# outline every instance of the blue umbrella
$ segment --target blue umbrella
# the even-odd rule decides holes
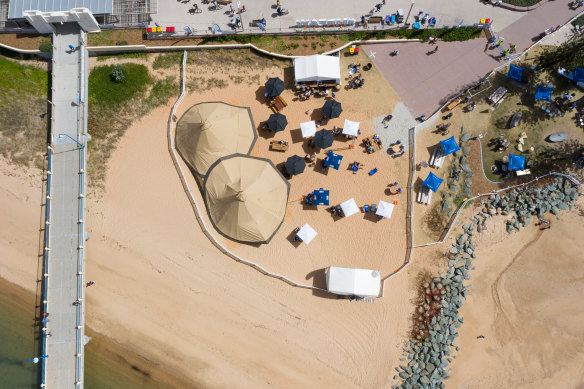
[[[314,199],[313,201],[314,205],[329,205],[329,190],[323,190],[322,188],[319,190],[314,190],[313,193]]]
[[[538,85],[536,90],[535,97],[536,100],[542,100],[546,101],[551,102],[552,87],[545,87],[541,85]]]
[[[509,157],[508,169],[510,170],[519,171],[524,170],[525,164],[525,158],[526,157],[513,154],[510,154]]]
[[[443,181],[443,180],[438,177],[431,172],[430,172],[427,178],[423,181],[422,185],[430,189],[434,192],[436,192]]]
[[[445,156],[455,152],[460,150],[460,149],[454,137],[454,136],[451,137],[444,140],[440,141],[440,143],[444,151]]]
[[[332,167],[336,170],[338,170],[340,166],[340,163],[343,157],[342,155],[335,154],[331,151],[329,150],[323,164],[324,167]]]

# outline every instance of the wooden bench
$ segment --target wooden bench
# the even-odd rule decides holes
[[[456,99],[447,105],[447,110],[452,110],[464,100],[462,98],[458,98]]]
[[[378,16],[373,16],[369,18],[369,23],[381,23],[382,21],[382,17]]]
[[[377,143],[378,139],[374,139],[374,136],[372,136],[365,139],[364,142],[365,145],[367,144],[367,140],[370,142],[371,146],[373,149],[373,151],[372,152],[368,146],[365,146],[366,148],[368,153],[373,153],[382,149],[383,146]]]
[[[286,151],[289,149],[289,145],[288,143],[284,144],[281,144],[280,141],[275,140],[270,142],[271,149],[275,151]]]
[[[228,5],[232,3],[232,0],[216,0],[218,4],[224,5]]]

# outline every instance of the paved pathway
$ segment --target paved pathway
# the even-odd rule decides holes
[[[497,49],[487,43],[486,39],[475,39],[470,41],[460,42],[438,42],[439,52],[431,54],[435,46],[428,43],[417,42],[363,45],[366,53],[375,52],[372,61],[381,71],[415,117],[432,114],[449,98],[465,88],[474,84],[503,62]],[[576,14],[565,2],[549,2],[534,10],[523,14],[522,18],[512,25],[504,29],[499,34],[505,38],[505,47],[512,43],[522,50],[533,44],[545,29],[563,24]],[[400,53],[396,56],[390,55],[396,48]]]
[[[84,202],[80,195],[85,192],[84,175],[80,171],[85,164],[85,154],[76,141],[83,142],[84,124],[84,109],[78,100],[77,94],[82,92],[81,82],[87,83],[87,71],[80,66],[82,62],[87,66],[87,51],[81,45],[80,29],[77,23],[55,24],[53,60],[53,92],[51,97],[54,109],[52,129],[51,188],[50,222],[48,271],[47,308],[49,322],[46,326],[51,335],[47,338],[44,380],[47,388],[83,388],[84,304],[72,305],[76,300],[84,298],[84,278],[83,274],[85,257],[84,249],[79,247],[83,242],[80,222],[84,216]],[[69,44],[79,49],[73,51],[69,49]]]
[[[248,32],[261,33],[257,27],[249,28],[249,22],[254,19],[266,19],[268,32],[295,31],[296,20],[305,19],[353,18],[360,21],[360,16],[366,14],[382,0],[368,0],[355,2],[354,0],[281,0],[282,8],[289,9],[289,15],[276,16],[275,0],[240,0],[241,4],[246,6],[247,12],[242,14],[244,29]],[[446,1],[440,0],[416,0],[408,22],[413,22],[413,17],[421,11],[437,18],[437,27],[463,24],[468,25],[479,23],[481,18],[491,18],[495,29],[503,29],[523,16],[523,13],[492,6],[479,1],[457,0]],[[173,0],[169,0],[159,5],[157,14],[153,16],[154,22],[158,22],[163,27],[174,26],[178,32],[182,32],[185,25],[189,26],[198,33],[208,32],[210,26],[216,23],[224,30],[230,30],[227,24],[231,18],[227,14],[230,6],[223,6],[221,10],[211,11],[209,5],[202,5],[200,0],[195,1],[203,12],[192,15],[187,12],[192,6],[194,0],[185,2]],[[410,0],[392,0],[385,3],[378,15],[383,16],[394,13],[401,8],[407,16],[412,3]],[[237,8],[237,0],[234,0],[232,4]],[[376,26],[381,29],[381,24]]]

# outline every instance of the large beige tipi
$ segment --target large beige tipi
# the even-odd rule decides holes
[[[257,134],[249,108],[233,106],[220,102],[198,103],[191,108],[179,119],[176,130],[176,147],[182,157],[192,170],[202,177],[206,175],[209,168],[215,161],[222,157],[236,153],[248,154],[254,145],[257,138]]]
[[[209,216],[216,229],[223,235],[236,241],[250,243],[268,243],[280,226],[285,214],[290,185],[273,164],[270,160],[239,154],[235,154],[218,159],[210,168],[204,182],[205,202]]]

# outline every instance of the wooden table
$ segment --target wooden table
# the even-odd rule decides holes
[[[270,142],[270,147],[271,145],[272,150],[279,151],[287,151],[289,148],[289,144],[281,144],[280,141],[275,140]]]
[[[281,110],[288,105],[285,101],[281,96],[277,96],[273,98],[273,103],[271,102],[269,102],[270,106],[275,113],[279,112]]]

